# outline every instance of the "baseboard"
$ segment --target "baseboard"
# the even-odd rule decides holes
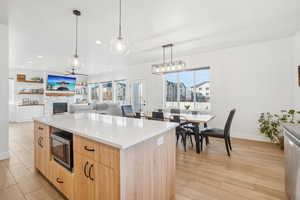
[[[4,160],[9,158],[9,152],[4,152],[0,153],[0,160]]]
[[[231,133],[231,137],[241,139],[251,140],[265,142],[270,142],[270,140],[262,135],[256,134],[245,134]]]

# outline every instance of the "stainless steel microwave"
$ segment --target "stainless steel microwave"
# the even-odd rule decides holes
[[[64,132],[65,131],[61,131],[57,132],[53,132],[51,135],[51,153],[54,160],[66,168],[71,171],[73,170],[73,137],[72,133]]]

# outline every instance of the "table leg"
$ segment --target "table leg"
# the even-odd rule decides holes
[[[200,138],[199,133],[195,133],[195,137],[196,147],[196,151],[199,155],[200,151]]]

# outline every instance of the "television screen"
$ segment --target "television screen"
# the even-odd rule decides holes
[[[54,91],[71,92],[75,92],[76,80],[76,78],[70,77],[59,76],[53,75],[48,75],[47,86],[47,91]]]

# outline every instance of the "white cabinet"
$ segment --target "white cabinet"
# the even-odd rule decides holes
[[[44,115],[44,106],[42,105],[35,105],[31,106],[17,106],[16,111],[16,121],[19,122],[24,122],[31,121],[36,117],[40,117]]]

